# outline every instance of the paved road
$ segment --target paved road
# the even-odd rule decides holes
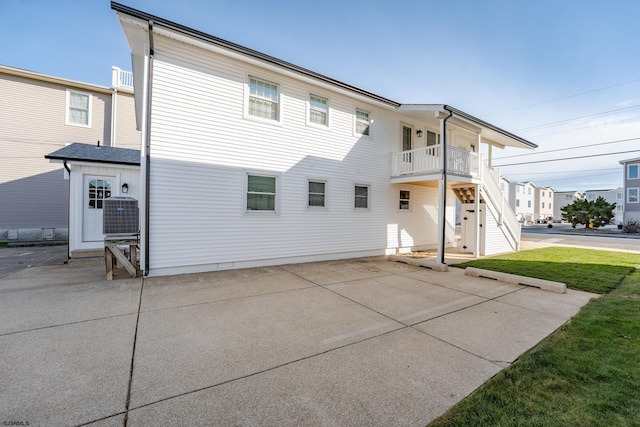
[[[586,235],[579,231],[572,231],[571,226],[561,225],[555,225],[550,229],[545,226],[530,226],[522,228],[522,240],[526,242],[547,243],[576,246],[593,247],[604,249],[637,251],[640,252],[640,236],[632,236],[616,234],[607,235],[599,234]]]

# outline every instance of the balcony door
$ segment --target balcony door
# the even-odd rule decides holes
[[[403,125],[402,130],[402,151],[404,152],[409,151],[413,149],[413,145],[412,136],[413,130],[411,127]],[[412,159],[411,153],[403,153],[403,162],[410,163]]]

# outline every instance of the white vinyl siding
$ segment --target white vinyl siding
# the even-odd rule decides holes
[[[315,89],[310,84],[158,35],[156,39],[151,136],[150,243],[150,266],[152,275],[237,268],[261,265],[395,253],[398,248],[432,248],[437,246],[437,188],[418,186],[411,188],[411,211],[398,212],[398,188],[390,184],[391,166],[387,161],[398,148],[398,123],[407,118],[396,112],[370,105],[363,105],[376,119],[375,137],[380,136],[380,144],[368,144],[354,137],[354,99],[339,92],[328,91],[330,132],[308,125],[305,117],[309,96]],[[268,126],[261,120],[245,120],[245,94],[248,103],[248,74],[279,84],[280,118],[287,126]],[[246,174],[277,176],[276,215],[271,212],[246,212]],[[309,192],[308,181],[314,178],[325,180],[325,208],[307,208]],[[355,209],[354,185],[369,185],[368,210]],[[454,196],[448,195],[448,241],[454,242]]]
[[[65,123],[68,125],[91,127],[91,114],[92,94],[69,89],[67,89],[66,114]]]
[[[250,77],[249,80],[249,115],[262,118],[276,121],[279,120],[279,88],[277,84]]]
[[[358,134],[370,136],[370,123],[371,125],[370,117],[370,113],[356,108],[355,117],[355,133]]]
[[[310,95],[309,100],[309,122],[320,125],[327,126],[328,124],[328,99],[313,95]]]

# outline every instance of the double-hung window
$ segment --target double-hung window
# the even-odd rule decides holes
[[[326,184],[324,181],[310,180],[308,182],[308,207],[325,207],[326,188]]]
[[[356,208],[369,209],[369,187],[364,185],[355,185],[355,189],[354,206]]]
[[[356,108],[355,121],[355,133],[363,135],[370,135],[370,114],[367,112]]]
[[[399,195],[399,209],[402,210],[410,210],[410,191],[406,190],[400,190]]]
[[[632,164],[634,165],[629,165],[627,169],[627,179],[638,179],[640,178],[640,174],[639,169],[640,165],[636,164]]]
[[[67,89],[66,94],[66,106],[67,104],[65,123],[68,125],[91,127],[91,94],[83,92]]]
[[[247,174],[247,181],[246,206],[246,211],[268,211],[275,212],[277,205],[277,177],[275,176],[252,174]]]
[[[258,117],[271,120],[279,120],[278,105],[279,107],[279,88],[277,84],[250,77],[249,80],[249,103],[248,114],[252,116]]]
[[[313,95],[310,95],[309,102],[309,122],[312,123],[321,125],[326,126],[328,125],[328,99]]]

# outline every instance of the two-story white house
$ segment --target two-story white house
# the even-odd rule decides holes
[[[535,191],[536,185],[529,181],[525,182],[517,182],[511,181],[509,184],[509,188],[508,201],[516,215],[518,221],[528,224],[535,221],[534,213]]]
[[[584,199],[584,196],[582,192],[571,190],[573,191],[555,191],[553,195],[553,216],[555,222],[562,222],[562,213],[561,209],[569,204],[571,204],[578,200]]]
[[[621,187],[613,189],[606,189],[586,190],[584,193],[584,197],[589,201],[595,201],[598,197],[602,197],[608,203],[616,203],[616,206],[614,210],[614,217],[611,221],[612,224],[622,224],[624,217],[624,208],[625,204],[624,195],[624,188]]]
[[[634,158],[619,162],[623,165],[623,173],[624,185],[623,189],[624,205],[622,209],[623,215],[623,221],[633,220],[640,221],[640,158]]]
[[[551,187],[542,187],[536,186],[534,189],[534,214],[535,222],[540,223],[544,223],[554,218],[553,202],[554,198],[554,189]]]
[[[455,245],[454,230],[455,198],[459,199],[467,218],[463,225],[466,251],[479,255],[518,250],[521,228],[501,192],[499,171],[490,168],[480,152],[481,143],[488,146],[488,152],[508,146],[530,149],[537,145],[446,104],[403,104],[270,56],[117,3],[112,3],[132,51],[136,113],[142,136],[141,165],[141,263],[147,276],[399,253],[424,248],[438,248],[438,261],[444,263],[444,248]]]

